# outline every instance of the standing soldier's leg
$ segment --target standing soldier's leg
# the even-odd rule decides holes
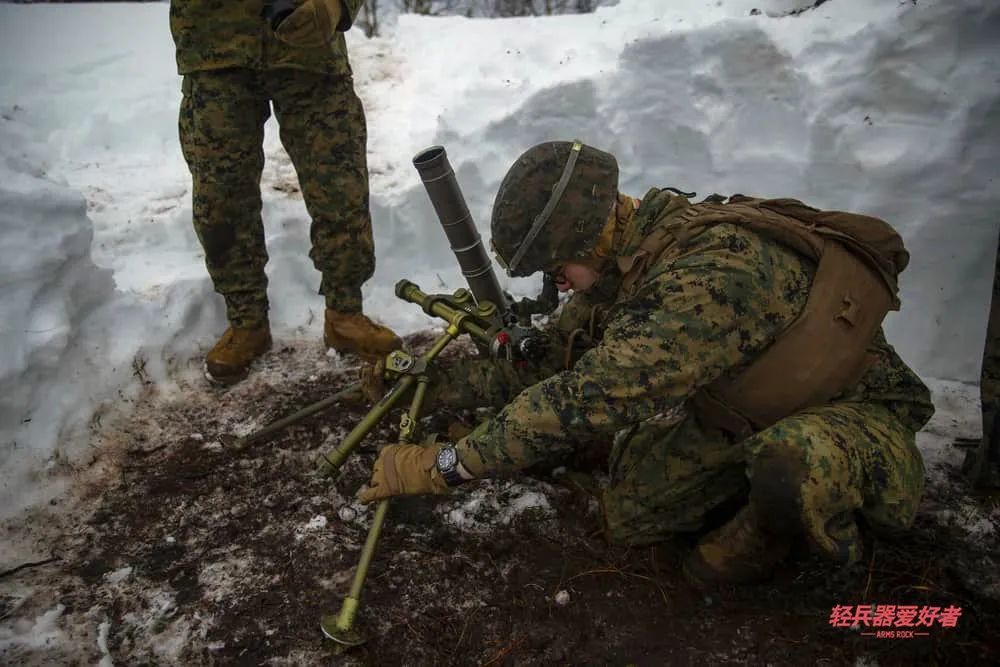
[[[260,177],[263,166],[263,126],[269,115],[268,101],[262,96],[254,71],[233,69],[201,72],[185,76],[179,122],[179,132],[182,150],[192,175],[194,227],[205,253],[205,262],[217,292],[225,298],[230,328],[205,359],[209,373],[218,380],[239,379],[254,357],[269,349],[265,266],[267,259],[261,215]]]
[[[1000,488],[1000,422],[997,418],[1000,411],[1000,244],[998,244],[994,273],[992,297],[982,365],[980,386],[983,434],[978,446],[967,454],[964,466],[964,470],[974,485],[987,488]]]
[[[373,323],[362,315],[362,284],[373,275],[375,264],[366,161],[366,127],[363,106],[354,91],[352,78],[345,76],[331,76],[295,70],[277,70],[266,73],[280,128],[280,137],[296,169],[306,207],[312,219],[310,233],[312,244],[310,256],[322,276],[320,291],[327,301],[325,339],[329,347],[370,357],[381,356],[400,346],[400,340],[389,330]]]

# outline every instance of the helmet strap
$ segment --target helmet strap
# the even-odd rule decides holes
[[[582,149],[583,145],[580,141],[575,140],[561,176],[541,213],[535,219],[531,227],[512,258],[507,268],[508,274],[511,275],[558,204],[571,178],[574,167]]]

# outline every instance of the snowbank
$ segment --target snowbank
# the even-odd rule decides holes
[[[476,217],[485,230],[492,196],[506,168],[527,145],[557,137],[576,137],[612,151],[621,161],[621,189],[639,195],[652,186],[672,185],[706,195],[715,192],[797,197],[821,207],[848,209],[885,217],[903,233],[913,260],[901,280],[903,309],[888,320],[888,335],[907,361],[923,375],[976,382],[985,332],[1000,194],[992,179],[1000,156],[1000,102],[996,71],[1000,9],[994,2],[869,3],[862,0],[836,0],[796,16],[748,15],[755,2],[662,2],[634,0],[590,15],[541,20],[511,19],[504,30],[491,23],[454,18],[431,20],[402,16],[396,38],[406,66],[390,133],[393,150],[379,153],[405,169],[411,152],[432,141],[446,144]],[[401,216],[432,227],[417,185],[399,195],[387,218],[402,226]],[[448,262],[435,234],[418,237],[421,255]],[[391,257],[397,252],[391,239],[379,247]],[[471,45],[455,58],[455,39]]]
[[[786,12],[812,3],[786,1],[627,0],[589,15],[493,21],[402,16],[391,39],[366,40],[355,30],[348,35],[358,91],[366,105],[378,268],[365,290],[367,311],[405,333],[431,324],[417,309],[398,304],[391,287],[404,276],[431,290],[458,287],[462,281],[409,159],[428,144],[445,144],[476,220],[487,236],[491,199],[507,166],[526,147],[541,140],[576,137],[614,152],[621,161],[623,190],[638,195],[657,184],[710,192],[799,197],[817,205],[882,215],[900,228],[914,258],[902,281],[904,309],[889,320],[888,333],[907,361],[924,375],[974,383],[978,376],[1000,204],[990,168],[1000,157],[995,35],[1000,31],[1000,7],[984,2],[869,3],[864,0],[834,0],[793,17]],[[190,181],[177,144],[176,113],[180,95],[165,5],[0,6],[0,212],[3,238],[0,463],[4,479],[0,502],[5,514],[35,499],[27,491],[45,466],[87,451],[89,421],[146,379],[163,384],[174,372],[195,372],[201,355],[225,325],[221,300],[213,294],[191,226]],[[265,139],[264,208],[269,251],[271,317],[277,336],[320,339],[318,276],[307,257],[308,221],[291,168],[270,121]],[[509,285],[518,294],[535,290],[534,280]]]
[[[21,495],[33,486],[33,474],[69,453],[62,444],[86,442],[86,425],[96,405],[87,398],[89,381],[97,375],[105,386],[124,381],[120,374],[107,373],[96,365],[95,343],[108,337],[120,312],[109,309],[115,297],[111,271],[95,266],[89,252],[94,230],[86,216],[84,197],[46,176],[47,165],[34,161],[30,144],[5,123],[0,126],[0,139],[6,151],[0,166],[0,224],[4,240],[0,247],[0,281],[3,296],[0,300],[0,464],[0,505],[10,507],[17,492],[17,503],[30,501],[31,495]]]

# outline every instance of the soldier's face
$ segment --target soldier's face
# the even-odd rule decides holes
[[[600,274],[598,270],[589,265],[576,262],[565,262],[551,272],[555,285],[560,292],[575,291],[583,291],[591,287],[597,280]]]

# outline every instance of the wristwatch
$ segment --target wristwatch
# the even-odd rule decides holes
[[[437,455],[436,460],[436,467],[447,485],[451,487],[462,484],[465,480],[458,471],[457,467],[459,462],[456,447],[449,445],[442,448]]]

